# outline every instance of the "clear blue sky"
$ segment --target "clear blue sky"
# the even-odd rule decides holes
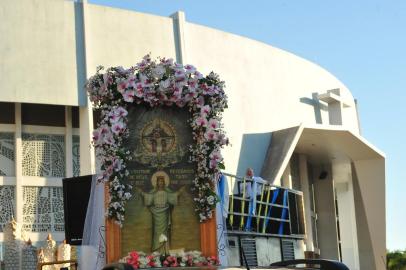
[[[387,154],[387,249],[406,249],[406,163],[404,157],[406,150],[406,0],[391,1],[366,0],[362,1],[344,0],[338,1],[310,0],[306,1],[258,0],[245,1],[217,0],[194,1],[188,0],[89,0],[90,2],[165,16],[180,10],[185,12],[187,21],[219,29],[255,39],[294,53],[318,64],[330,71],[350,89],[359,103],[362,135]]]

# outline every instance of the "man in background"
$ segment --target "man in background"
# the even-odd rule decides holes
[[[254,216],[256,211],[256,201],[257,195],[260,195],[263,188],[263,186],[266,182],[260,177],[258,177],[254,176],[254,171],[252,168],[248,168],[246,172],[246,179],[245,183],[246,193],[245,199],[246,198],[250,199],[249,204],[249,209],[248,216],[245,228],[246,231],[251,231],[252,229],[251,223],[252,221],[252,216]]]

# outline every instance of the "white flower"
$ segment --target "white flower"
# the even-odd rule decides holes
[[[167,240],[168,240],[166,235],[162,234],[159,236],[159,243],[167,242]]]
[[[160,78],[165,74],[165,68],[163,66],[159,65],[152,70],[154,76]]]
[[[209,197],[208,195],[207,202],[211,205],[213,205],[215,200],[215,199],[211,194]]]
[[[165,89],[169,88],[170,84],[170,80],[168,79],[164,80],[159,82],[161,83],[159,83],[161,88],[164,89]]]
[[[199,215],[200,221],[205,221],[206,219],[206,218],[201,212]]]

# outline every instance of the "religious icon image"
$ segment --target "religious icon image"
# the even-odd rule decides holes
[[[133,188],[133,195],[126,205],[125,221],[121,233],[121,251],[123,255],[133,250],[141,251],[147,253],[156,251],[164,254],[178,249],[191,250],[200,250],[200,231],[195,229],[200,226],[191,190],[195,178],[196,164],[190,162],[190,155],[189,146],[194,142],[191,128],[188,122],[190,115],[187,109],[157,107],[152,110],[142,106],[133,106],[128,111],[128,125],[130,134],[125,142],[131,150],[132,159],[126,164],[130,175],[126,179]]]
[[[133,155],[135,160],[140,163],[151,167],[160,168],[166,167],[172,164],[178,163],[186,153],[185,147],[181,145],[175,129],[169,122],[164,120],[161,118],[155,118],[145,123],[142,127],[138,135],[138,140],[140,143],[135,150]]]
[[[153,226],[152,235],[151,251],[157,251],[164,254],[168,253],[170,246],[171,222],[171,211],[178,203],[178,198],[185,189],[184,185],[176,192],[169,189],[170,180],[168,174],[163,171],[158,171],[152,175],[151,182],[153,188],[150,192],[145,192],[138,188],[137,189],[143,198],[144,204],[148,208],[151,213]]]

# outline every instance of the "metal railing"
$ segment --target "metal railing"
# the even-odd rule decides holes
[[[231,187],[229,198],[229,213],[227,219],[227,223],[228,233],[235,234],[255,234],[284,237],[303,238],[305,234],[304,219],[303,192],[292,189],[271,184],[267,181],[256,178],[252,179],[224,173],[228,180]]]

